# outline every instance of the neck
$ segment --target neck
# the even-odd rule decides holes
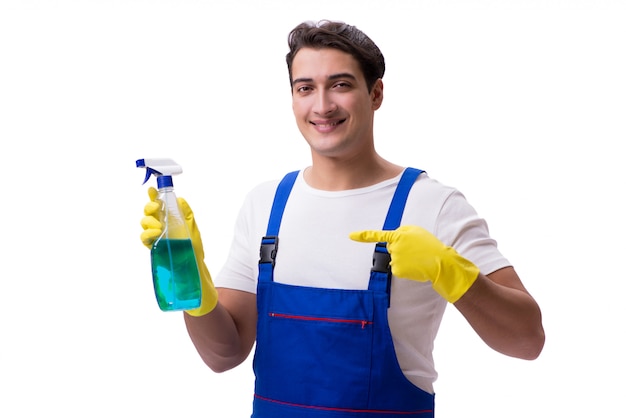
[[[355,189],[370,186],[399,175],[404,168],[383,159],[379,155],[375,154],[370,159],[357,159],[352,161],[328,159],[314,159],[312,165],[305,170],[304,174],[304,178],[308,185],[319,190],[335,191]]]

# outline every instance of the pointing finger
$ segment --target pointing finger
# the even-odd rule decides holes
[[[349,237],[353,240],[360,242],[386,242],[390,240],[393,236],[393,231],[371,230],[365,230],[363,231],[357,231],[349,233]]]

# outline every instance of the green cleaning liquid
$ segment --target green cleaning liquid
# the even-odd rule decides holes
[[[151,251],[153,283],[157,301],[161,311],[187,310],[199,307],[201,302],[201,288],[199,275],[191,240],[187,239],[161,239],[155,243]]]

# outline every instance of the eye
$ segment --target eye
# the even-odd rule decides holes
[[[347,82],[343,81],[339,81],[341,82],[338,82],[333,85],[333,89],[346,90],[350,88],[351,86],[351,84]]]
[[[295,92],[302,94],[305,94],[311,91],[312,89],[310,86],[306,85],[295,86]]]

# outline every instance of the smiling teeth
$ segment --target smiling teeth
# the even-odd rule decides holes
[[[335,122],[331,123],[327,123],[323,124],[317,123],[313,123],[317,126],[322,127],[329,127],[336,126],[341,122]]]

